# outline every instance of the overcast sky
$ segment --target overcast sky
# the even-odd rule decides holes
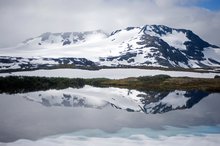
[[[219,0],[0,0],[0,48],[5,47],[12,46],[27,39],[28,38],[37,36],[45,32],[69,32],[102,29],[108,32],[114,31],[116,29],[124,28],[130,26],[142,26],[146,24],[162,24],[178,28],[185,28],[190,29],[209,42],[220,46],[220,4]]]

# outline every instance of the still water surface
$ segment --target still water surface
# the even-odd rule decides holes
[[[115,88],[99,88],[90,86],[86,86],[79,89],[68,88],[61,90],[52,90],[13,94],[14,95],[2,94],[0,96],[0,145],[40,145],[46,141],[46,145],[56,145],[67,142],[68,144],[77,145],[101,144],[102,146],[106,140],[110,143],[115,143],[115,137],[117,142],[117,137],[121,141],[128,145],[131,143],[136,146],[141,140],[143,145],[147,143],[157,144],[157,139],[166,136],[165,141],[169,142],[173,136],[175,140],[181,142],[181,136],[192,136],[191,143],[199,144],[197,139],[208,140],[203,143],[214,145],[218,142],[220,131],[220,118],[219,114],[220,108],[220,93],[207,93],[200,91],[185,91],[157,92],[147,91],[149,92],[142,92],[134,90]],[[58,142],[49,143],[57,138]],[[85,139],[80,141],[79,137]]]

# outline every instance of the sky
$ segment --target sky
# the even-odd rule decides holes
[[[212,10],[219,10],[220,8],[220,1],[218,0],[204,0],[199,3],[197,3],[197,6]]]
[[[220,0],[0,0],[0,48],[3,48],[13,46],[29,38],[38,36],[43,33],[48,32],[74,32],[101,29],[109,33],[117,29],[122,29],[131,26],[142,26],[148,24],[161,24],[176,28],[183,28],[191,30],[210,43],[220,46]]]

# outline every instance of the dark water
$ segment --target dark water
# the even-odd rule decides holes
[[[70,88],[62,90],[52,90],[10,95],[2,94],[0,96],[0,142],[11,142],[20,139],[27,139],[34,140],[48,136],[57,134],[70,133],[81,130],[96,129],[102,130],[109,133],[114,133],[124,128],[137,128],[142,129],[149,128],[155,130],[163,130],[165,126],[180,127],[184,128],[191,126],[215,126],[220,124],[220,118],[219,114],[220,108],[220,93],[207,93],[199,91],[190,91],[154,92],[141,92],[134,90],[111,88],[96,88],[89,86],[85,86],[84,88],[78,89],[74,89]]]

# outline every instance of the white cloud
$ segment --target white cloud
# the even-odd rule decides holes
[[[81,31],[99,29],[103,29],[109,32],[111,31],[129,26],[141,26],[147,24],[164,24],[172,27],[192,29],[196,33],[206,40],[214,44],[220,45],[219,37],[220,31],[219,27],[220,25],[220,12],[218,11],[213,12],[205,9],[196,7],[190,4],[195,3],[202,0],[119,0],[82,0],[46,0],[40,1],[18,0],[9,0],[5,1],[0,1],[0,17],[1,21],[0,26],[0,47],[14,45],[30,37],[34,37],[48,31],[54,32],[73,31]]]

